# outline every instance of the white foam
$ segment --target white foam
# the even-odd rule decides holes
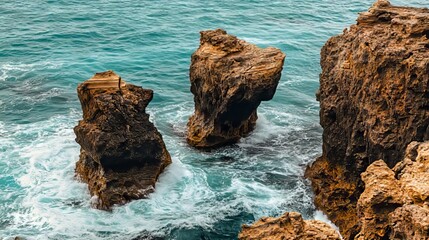
[[[30,226],[41,231],[48,228],[53,232],[64,234],[70,237],[81,235],[83,229],[90,232],[95,231],[105,231],[130,232],[143,230],[156,231],[168,224],[176,226],[194,226],[194,222],[204,227],[210,226],[216,219],[207,217],[207,208],[198,206],[199,202],[195,199],[213,199],[214,193],[206,186],[202,171],[192,171],[178,159],[173,159],[173,162],[160,177],[156,191],[147,199],[133,202],[127,205],[117,208],[111,213],[90,209],[90,197],[84,185],[74,180],[74,164],[78,155],[78,147],[74,140],[74,135],[70,128],[57,129],[54,134],[48,135],[43,134],[43,127],[55,127],[48,125],[56,121],[52,119],[46,124],[37,127],[32,131],[41,131],[37,140],[22,149],[21,157],[28,160],[25,173],[19,178],[19,182],[26,191],[26,195],[21,203],[25,210],[13,213],[14,225],[19,226]],[[63,201],[70,199],[86,202],[82,208],[75,208],[65,205]],[[42,239],[47,236],[42,233],[39,238]],[[190,184],[177,184],[182,181]],[[203,186],[197,190],[196,186]],[[118,221],[124,223],[117,225]],[[142,213],[141,209],[146,209]]]
[[[270,151],[276,151],[279,156],[278,159],[290,156],[290,154],[297,154],[296,157],[301,158],[301,162],[308,162],[309,155],[306,153],[300,153],[300,151],[295,151],[296,148],[302,148],[304,147],[301,142],[306,139],[304,134],[308,127],[307,119],[287,111],[282,112],[270,107],[263,107],[258,113],[258,118],[255,129],[250,135],[240,140],[239,146],[247,148],[252,148],[256,147]],[[299,133],[301,133],[299,138],[294,137]],[[318,151],[317,147],[313,150]],[[315,136],[311,136],[313,139]]]
[[[241,201],[246,209],[250,212],[254,212],[255,217],[258,218],[269,215],[273,214],[272,210],[278,208],[284,203],[286,199],[283,191],[277,191],[263,184],[253,181],[249,181],[249,179],[234,179],[231,186],[230,191],[235,191],[239,197],[237,201]]]
[[[137,200],[123,206],[116,206],[111,213],[90,208],[91,198],[86,185],[74,179],[74,165],[79,155],[79,146],[75,143],[72,129],[81,115],[79,109],[72,109],[68,116],[57,116],[46,121],[25,125],[8,126],[7,134],[15,141],[25,133],[33,138],[12,150],[19,153],[19,162],[22,166],[16,176],[23,190],[22,198],[16,201],[21,205],[20,210],[11,214],[14,230],[19,233],[24,226],[28,229],[32,229],[39,234],[39,239],[50,237],[78,238],[84,235],[92,239],[106,239],[99,232],[110,232],[112,237],[116,234],[137,234],[144,230],[162,235],[174,228],[196,228],[211,229],[216,222],[245,213],[253,214],[255,218],[274,215],[296,209],[295,205],[311,208],[312,201],[304,182],[299,181],[293,189],[278,188],[277,184],[267,184],[264,179],[258,179],[250,170],[237,170],[237,166],[244,165],[250,168],[257,168],[256,173],[261,174],[265,170],[273,174],[282,174],[300,175],[302,170],[299,165],[304,157],[299,155],[292,161],[280,161],[293,153],[287,151],[296,151],[290,146],[282,147],[289,134],[304,128],[295,122],[302,121],[299,117],[287,112],[277,112],[275,108],[263,107],[260,112],[256,130],[239,144],[240,147],[216,151],[211,153],[199,152],[188,147],[182,137],[171,133],[169,129],[161,125],[161,131],[170,132],[163,136],[174,162],[161,174],[154,193],[150,194],[148,199]],[[167,122],[175,129],[185,129],[187,119],[192,110],[192,105],[187,103],[156,108],[150,113],[155,120],[162,116],[164,120],[157,123]],[[207,162],[201,165],[198,163],[214,156],[243,156],[245,159],[238,158],[231,162]],[[266,150],[248,155],[242,153],[259,145]],[[224,178],[225,184],[213,187],[213,178]],[[267,152],[276,157],[268,160],[263,156]],[[262,146],[265,141],[272,145]],[[11,165],[14,161],[6,156]],[[283,127],[287,121],[289,127]]]
[[[326,215],[321,211],[320,210],[316,210],[313,217],[316,221],[317,220],[324,222],[328,224],[334,229],[337,231],[341,238],[342,239],[343,239],[339,231],[339,229],[334,223],[330,221]]]
[[[267,119],[264,114],[259,114],[255,129],[251,134],[249,137],[243,139],[240,143],[243,146],[264,142],[269,138],[270,138],[275,134],[282,130],[280,127],[267,120]]]
[[[243,37],[241,38],[249,43],[250,43],[258,45],[268,45],[273,46],[284,43],[286,41],[282,40],[267,40],[266,38],[262,39],[263,38],[249,37]]]
[[[23,100],[29,102],[34,103],[46,101],[46,100],[51,98],[54,97],[63,95],[65,91],[63,89],[57,88],[52,88],[47,91],[43,92],[42,92],[36,96],[28,96],[23,98]],[[29,88],[31,88],[30,86]]]
[[[10,213],[14,222],[14,227],[27,226],[44,229],[53,222],[58,221],[59,209],[51,206],[50,203],[57,204],[58,200],[69,197],[76,193],[71,189],[80,183],[72,181],[75,158],[78,153],[77,145],[74,141],[73,132],[67,123],[76,116],[71,115],[59,117],[55,117],[45,122],[30,124],[25,126],[19,125],[8,125],[8,131],[14,132],[14,137],[18,137],[23,134],[30,136],[36,136],[35,140],[30,140],[29,144],[23,147],[18,145],[20,143],[15,141],[14,149],[9,149],[11,156],[18,154],[22,160],[11,158],[5,155],[6,164],[11,164],[11,160],[15,166],[16,176],[17,182],[22,186],[24,194],[20,204],[23,208],[17,212]]]
[[[0,81],[5,81],[8,77],[8,73],[7,75],[8,72],[6,70],[2,69],[0,69],[0,74],[1,72],[0,77]]]
[[[13,62],[5,63],[0,65],[0,81],[6,81],[7,77],[13,76],[18,77],[23,76],[28,73],[38,69],[56,69],[63,65],[59,62],[55,62],[45,61],[43,62],[37,62],[29,64],[27,64],[19,62]]]
[[[2,136],[6,134],[5,124],[1,121],[0,122],[0,136]]]
[[[164,191],[171,191],[170,187],[179,181],[184,178],[192,178],[193,174],[192,173],[189,169],[189,166],[184,165],[180,160],[181,159],[175,158],[173,156],[172,162],[164,171],[160,176],[159,179],[158,183],[156,185],[157,191],[158,192],[151,195],[153,196],[157,195],[157,193]]]

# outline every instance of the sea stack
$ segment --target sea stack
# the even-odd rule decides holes
[[[323,155],[307,169],[306,175],[312,182],[316,206],[324,211],[333,222],[339,227],[344,239],[354,239],[364,226],[359,220],[362,210],[356,206],[369,178],[364,175],[361,181],[361,175],[369,165],[381,159],[391,168],[402,159],[408,144],[413,141],[421,142],[429,139],[429,9],[392,6],[387,0],[379,0],[368,11],[359,15],[356,25],[344,30],[343,34],[329,39],[321,51],[321,63],[320,88],[317,96],[320,103],[320,122],[323,129]]]
[[[195,111],[188,123],[187,141],[191,145],[198,148],[211,148],[237,142],[242,137],[247,135],[254,129],[257,118],[257,108],[261,102],[271,100],[274,95],[281,76],[285,55],[278,49],[270,47],[263,49],[239,39],[218,28],[217,30],[201,31],[200,46],[192,56],[190,70],[191,91],[194,95]]]
[[[165,167],[171,163],[171,158],[166,148],[161,135],[150,121],[145,109],[153,97],[153,91],[130,84],[128,84],[112,71],[95,74],[92,78],[80,84],[77,89],[83,112],[83,118],[74,129],[77,143],[81,146],[80,158],[76,165],[76,175],[87,184],[91,195],[95,197],[94,206],[100,209],[109,209],[115,204],[123,204],[134,199],[144,198],[153,191],[158,177]]]

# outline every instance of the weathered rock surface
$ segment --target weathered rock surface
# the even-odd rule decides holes
[[[255,46],[226,33],[223,29],[214,30],[201,32],[200,47],[192,56],[190,72],[191,91],[194,95],[195,111],[188,123],[187,141],[190,145],[201,148],[215,147],[238,141],[241,137],[245,136],[254,129],[257,118],[257,108],[262,101],[267,101],[272,99],[281,76],[285,56],[279,49],[271,48],[262,49]]]
[[[286,212],[284,215],[278,218],[262,218],[250,226],[244,225],[240,234],[238,235],[240,240],[292,240],[320,240],[324,239],[328,240],[339,240],[341,239],[338,233],[326,223],[316,220],[303,220],[301,214],[294,212]]]
[[[335,225],[339,227],[342,235],[346,239],[352,239],[357,233],[359,229],[357,212],[356,211],[356,204],[361,192],[359,184],[360,180],[353,177],[353,175],[348,172],[345,167],[339,164],[333,164],[322,156],[315,161],[306,171],[305,175],[312,181],[311,184],[315,195],[314,202],[317,207],[322,210]]]
[[[135,85],[127,84],[123,81],[119,81],[120,77],[111,71],[95,74],[93,78],[80,84],[77,90],[83,112],[83,118],[75,128],[76,140],[81,146],[80,158],[76,165],[76,172],[78,177],[88,184],[91,195],[96,196],[95,208],[108,209],[115,204],[123,204],[133,199],[145,198],[148,193],[152,192],[158,177],[165,167],[171,163],[171,158],[166,148],[161,135],[149,120],[149,115],[144,111],[154,95],[152,90],[144,89]]]
[[[380,0],[373,5],[368,12],[362,13],[357,20],[357,24],[352,26],[342,34],[328,40],[321,52],[321,63],[320,88],[317,95],[320,102],[320,121],[323,128],[323,154],[313,165],[308,168],[306,174],[311,180],[315,195],[315,204],[326,213],[331,220],[339,227],[344,238],[351,239],[360,231],[357,222],[356,203],[363,190],[363,185],[359,175],[373,162],[381,158],[391,167],[401,160],[407,145],[412,141],[423,141],[429,138],[429,9],[423,9],[392,6],[388,1]]]
[[[407,149],[404,160],[400,162],[391,170],[383,160],[379,160],[371,164],[364,173],[361,174],[365,184],[365,188],[358,201],[357,208],[361,229],[359,233],[355,238],[360,240],[371,239],[377,240],[378,239],[429,239],[429,142],[420,143],[412,142]]]

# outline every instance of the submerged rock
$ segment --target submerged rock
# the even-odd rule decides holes
[[[429,239],[429,142],[420,143],[412,142],[407,149],[404,160],[400,162],[391,170],[383,160],[379,160],[371,164],[364,173],[361,174],[363,182],[365,183],[365,189],[358,200],[357,209],[361,228],[359,234],[354,238],[359,240],[372,239],[404,239]]]
[[[83,118],[74,129],[76,140],[81,146],[80,158],[76,165],[76,173],[78,177],[88,184],[89,192],[95,197],[94,206],[100,209],[108,209],[115,204],[123,204],[131,200],[146,197],[148,193],[152,192],[158,177],[165,167],[171,163],[171,158],[166,148],[161,135],[149,120],[149,115],[144,111],[153,97],[153,91],[126,83],[112,71],[94,74],[94,77],[80,84],[77,90],[83,112]]]
[[[190,145],[201,148],[214,147],[236,142],[254,129],[257,118],[257,108],[262,101],[267,101],[272,99],[281,76],[285,56],[279,49],[271,48],[262,49],[255,46],[226,33],[224,30],[201,31],[200,47],[192,56],[190,71],[191,92],[194,94],[195,110],[193,116],[189,119],[188,126],[187,140]]]
[[[345,239],[353,239],[360,230],[356,208],[359,197],[363,190],[363,184],[359,176],[374,161],[383,159],[390,168],[400,161],[408,144],[413,141],[429,140],[429,9],[392,6],[388,1],[380,0],[373,5],[368,12],[360,14],[356,24],[347,29],[340,35],[329,39],[321,51],[321,63],[320,88],[317,95],[320,102],[320,121],[323,128],[323,155],[311,166],[307,169],[306,176],[311,179],[315,195],[315,203],[318,208],[322,209],[339,228]]]
[[[339,240],[341,239],[338,232],[326,223],[316,220],[303,220],[301,214],[294,212],[286,212],[284,215],[278,218],[262,218],[250,226],[244,225],[240,234],[239,235],[239,240],[311,240],[320,239]]]

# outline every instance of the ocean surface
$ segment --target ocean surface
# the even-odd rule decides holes
[[[322,139],[315,93],[318,87],[320,49],[329,37],[338,34],[355,21],[357,14],[369,8],[373,2],[368,0],[307,0],[259,1],[255,0],[215,1],[153,1],[107,0],[93,1],[71,0],[43,0],[21,1],[11,0],[0,3],[0,239],[11,239],[16,236],[32,239],[236,239],[241,225],[251,223],[263,216],[278,216],[287,211],[299,211],[306,219],[323,218],[312,203],[312,193],[303,175],[306,166],[321,154]],[[162,175],[149,199],[137,200],[108,212],[90,208],[90,197],[87,186],[74,178],[74,167],[79,155],[79,146],[74,139],[73,128],[81,117],[81,108],[76,92],[76,86],[94,73],[113,69],[128,82],[155,90],[154,98],[147,109],[165,141],[174,161]],[[281,81],[273,100],[262,104],[258,109],[259,117],[256,129],[251,135],[235,145],[208,152],[202,152],[189,147],[184,140],[187,120],[193,112],[193,102],[188,75],[191,55],[199,46],[199,30],[222,28],[230,33],[261,47],[273,46],[279,48],[287,54]],[[429,7],[429,0],[394,0],[394,4]]]

